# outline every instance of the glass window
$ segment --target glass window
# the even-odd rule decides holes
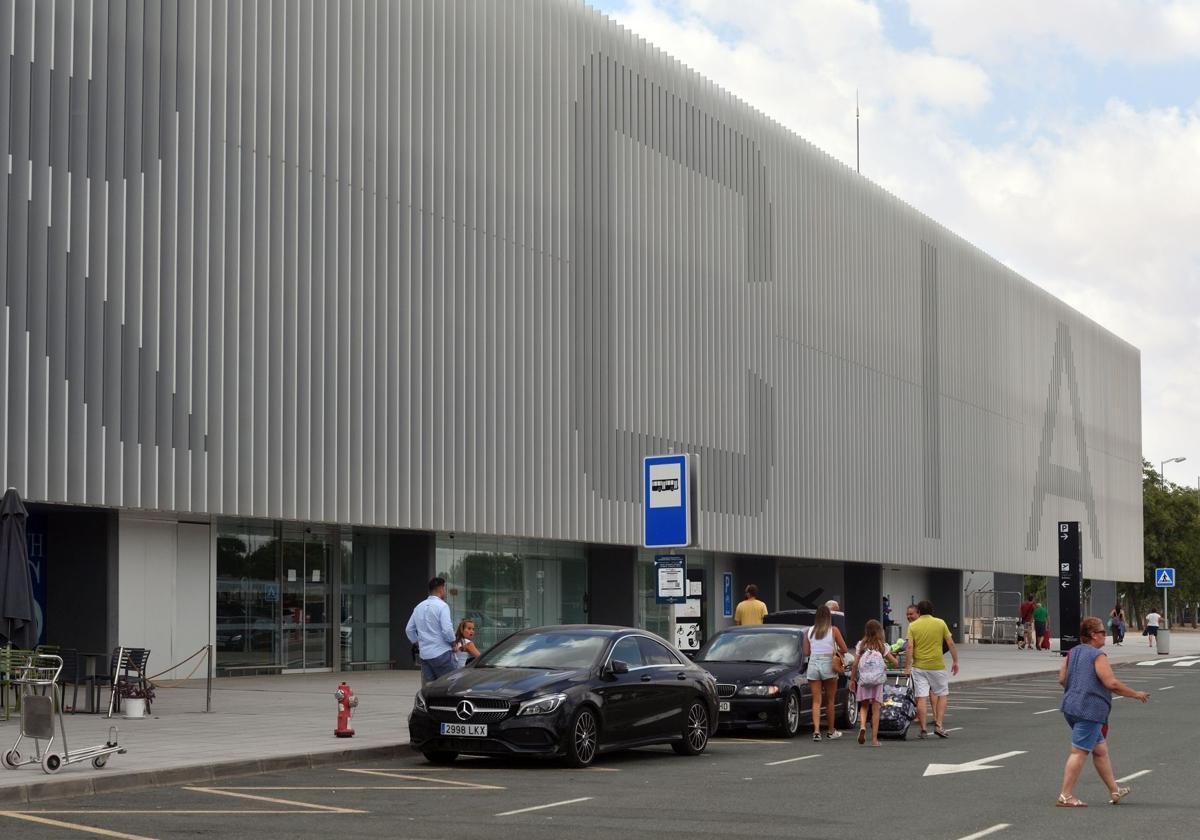
[[[467,535],[438,537],[436,553],[436,572],[447,580],[447,599],[455,624],[469,618],[476,623],[476,645],[485,650],[516,631],[534,627],[585,622],[586,562],[581,549],[573,544],[520,540],[505,540]]]
[[[646,665],[680,665],[678,658],[662,644],[647,637],[639,637],[638,642],[643,660]]]
[[[631,669],[645,665],[637,637],[628,636],[621,639],[614,648],[611,659],[625,662]]]
[[[281,664],[279,630],[281,619],[281,604],[279,580],[279,541],[273,524],[223,522],[219,525],[217,545],[216,630],[216,668],[221,669],[238,666],[271,665]]]

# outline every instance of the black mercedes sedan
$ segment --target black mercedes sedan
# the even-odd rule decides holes
[[[794,737],[801,728],[811,720],[811,693],[805,674],[802,639],[805,627],[780,624],[766,624],[730,628],[714,636],[697,653],[694,662],[716,678],[719,701],[719,728],[723,730],[744,729],[777,729],[786,737]],[[853,728],[857,723],[858,707],[849,694],[845,676],[839,678],[836,694],[836,722],[840,728]]]
[[[459,754],[558,756],[574,767],[588,767],[600,752],[669,742],[678,754],[695,755],[704,751],[717,721],[716,685],[709,673],[688,661],[661,638],[642,630],[611,626],[571,625],[534,628],[513,634],[491,648],[470,665],[424,686],[416,697],[409,723],[411,745],[434,763],[451,763]]]

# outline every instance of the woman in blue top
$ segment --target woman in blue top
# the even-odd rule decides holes
[[[1081,622],[1079,642],[1060,666],[1059,681],[1065,690],[1061,709],[1072,730],[1072,748],[1066,763],[1062,788],[1056,803],[1057,807],[1087,807],[1085,803],[1074,796],[1073,789],[1090,752],[1096,770],[1110,792],[1110,803],[1116,805],[1130,792],[1130,788],[1118,786],[1115,780],[1105,739],[1113,692],[1123,696],[1146,702],[1149,696],[1146,692],[1130,689],[1115,677],[1103,648],[1106,638],[1106,631],[1102,620],[1089,616]]]

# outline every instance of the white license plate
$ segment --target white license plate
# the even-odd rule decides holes
[[[719,712],[728,712],[732,709],[729,701],[719,701]]]
[[[475,737],[487,737],[487,724],[466,724],[440,723],[440,735]]]

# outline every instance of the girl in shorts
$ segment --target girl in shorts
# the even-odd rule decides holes
[[[867,671],[875,671],[875,653],[879,656],[878,667],[882,668],[889,664],[894,668],[898,666],[898,661],[892,653],[885,639],[882,626],[878,620],[872,619],[865,624],[863,637],[856,647],[855,658],[850,680],[849,687],[859,705],[859,727],[858,742],[861,746],[865,741],[868,712],[872,722],[872,747],[880,746],[878,735],[880,722],[880,710],[883,697],[883,686],[885,681],[863,686],[860,677],[860,668],[863,664],[863,655],[868,655]]]

